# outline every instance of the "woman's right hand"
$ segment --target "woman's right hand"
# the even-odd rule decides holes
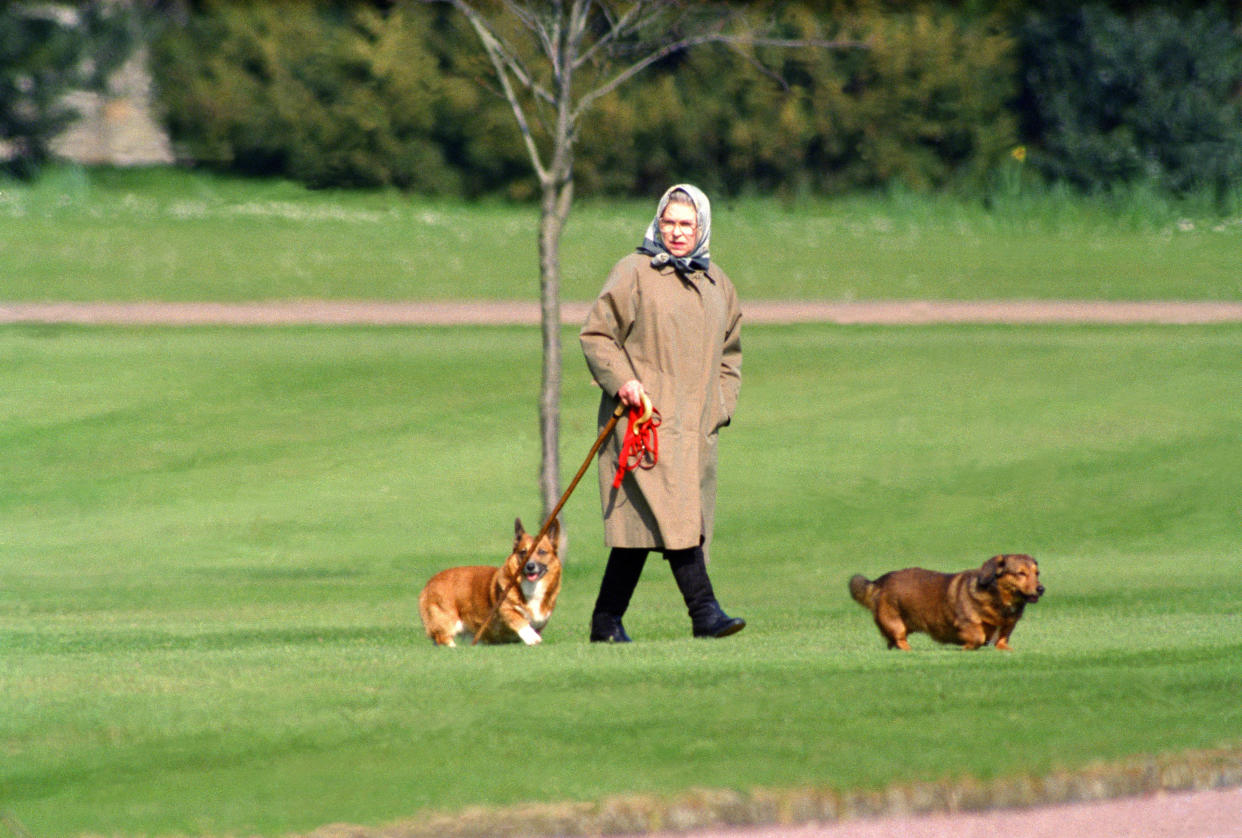
[[[622,403],[628,407],[635,407],[640,408],[643,406],[642,402],[645,392],[642,383],[635,379],[627,382],[621,387],[617,394]]]

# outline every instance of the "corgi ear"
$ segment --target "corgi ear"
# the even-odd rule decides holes
[[[979,583],[981,587],[990,588],[995,584],[997,575],[1003,570],[1004,556],[997,555],[992,557],[982,565]]]
[[[546,534],[549,541],[555,553],[559,540],[560,529],[559,518],[555,518],[550,524]]]
[[[514,529],[515,535],[513,552],[517,552],[519,550],[522,538],[524,537],[526,533],[520,518],[515,518],[515,522]]]

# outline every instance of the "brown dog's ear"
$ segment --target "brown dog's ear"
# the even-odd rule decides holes
[[[522,523],[519,516],[519,518],[515,518],[514,533],[515,531],[514,552],[518,551],[522,537],[526,534]]]
[[[979,581],[980,586],[986,588],[992,587],[996,583],[996,578],[1003,570],[1004,556],[998,554],[986,561],[982,566]]]
[[[559,518],[554,518],[550,524],[546,534],[553,551],[556,552],[559,540],[560,528]]]

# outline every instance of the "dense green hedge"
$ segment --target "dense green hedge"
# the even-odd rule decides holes
[[[1175,191],[1228,190],[1242,179],[1242,123],[1237,92],[1242,75],[1242,49],[1225,10],[1123,12],[1066,6],[1064,12],[969,12],[976,4],[901,12],[875,4],[789,4],[775,21],[780,36],[828,35],[863,47],[759,51],[747,57],[721,47],[705,47],[671,57],[597,104],[584,121],[575,154],[579,194],[649,194],[672,180],[694,180],[717,192],[779,191],[829,193],[898,182],[912,188],[974,188],[990,182],[1017,145],[1030,146],[1035,171],[1088,188],[1145,179]],[[463,19],[445,5],[282,4],[277,6],[211,2],[195,5],[182,24],[164,28],[155,46],[158,89],[177,149],[187,161],[252,173],[280,174],[317,186],[392,185],[429,194],[534,194],[534,182],[508,106],[490,87],[490,71]]]
[[[1040,142],[1032,161],[1050,177],[1090,188],[1121,182],[1151,182],[1177,194],[1208,189],[1222,195],[1238,182],[1242,169],[1242,112],[1237,95],[1242,74],[1242,55],[1237,34],[1220,11],[1200,10],[1179,17],[1159,8],[1130,19],[1096,4],[1057,15],[1033,14],[1021,28],[1025,132]]]
[[[838,16],[832,36],[840,42],[865,44],[860,48],[809,50],[767,49],[750,61],[716,49],[695,50],[605,103],[582,139],[580,180],[585,187],[650,193],[685,173],[714,190],[804,190],[830,192],[899,181],[916,188],[976,180],[1015,144],[1014,120],[1005,108],[1014,93],[1011,39],[982,27],[968,28],[949,16],[922,12],[910,14],[855,14]],[[780,35],[793,39],[814,37],[818,23],[809,11],[785,14]],[[774,68],[786,89],[760,67]],[[633,138],[631,143],[617,143],[617,136]]]
[[[432,193],[458,189],[458,177],[433,135],[445,84],[425,43],[421,23],[400,10],[384,16],[370,9],[342,13],[305,4],[223,5],[190,17],[185,27],[168,29],[157,42],[154,64],[168,125],[180,154],[196,162],[256,174],[282,174],[315,186],[358,186],[391,185]]]

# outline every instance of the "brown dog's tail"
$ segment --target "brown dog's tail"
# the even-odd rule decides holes
[[[849,590],[852,598],[864,607],[870,610],[874,610],[874,604],[877,588],[876,584],[860,574],[856,574],[849,580]]]

